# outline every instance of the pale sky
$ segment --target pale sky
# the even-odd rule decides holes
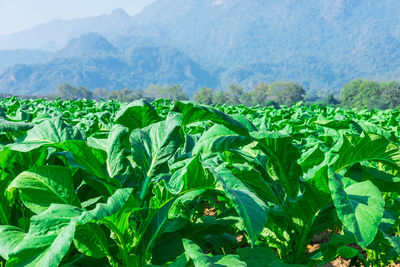
[[[155,1],[156,0],[0,0],[0,34],[9,34],[36,26],[36,25],[50,21],[54,19],[71,19],[75,18],[95,16],[108,13],[117,8],[123,8],[129,15],[137,14],[145,6]]]

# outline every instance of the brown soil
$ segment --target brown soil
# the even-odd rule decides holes
[[[217,214],[215,208],[213,207],[207,207],[204,209],[203,216],[209,216],[216,217]]]
[[[240,235],[236,236],[236,239],[239,243],[243,241],[243,235]]]
[[[321,233],[317,234],[316,233],[313,237],[311,244],[318,244],[325,243],[329,242],[330,238],[331,234],[332,236],[332,231],[330,230],[328,230]]]
[[[306,249],[307,249],[307,253],[311,253],[317,250],[321,247],[320,244],[312,244],[314,245],[309,244]]]
[[[313,238],[310,243],[307,247],[307,253],[311,253],[317,250],[321,247],[321,244],[329,242],[332,232],[331,230],[327,230],[327,231],[317,234],[314,235]],[[346,267],[350,266],[351,259],[346,259],[341,257],[337,257],[334,261],[324,265],[320,265],[323,267]],[[348,246],[358,250],[359,250],[362,255],[363,255],[365,259],[367,257],[366,253],[361,247],[356,244],[352,244]],[[400,267],[400,266],[393,265],[393,267]]]
[[[345,259],[341,257],[338,257],[338,258],[331,262],[327,264],[321,266],[324,267],[349,267],[350,265],[351,260],[349,259]]]

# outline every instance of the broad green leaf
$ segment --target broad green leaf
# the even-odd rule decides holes
[[[132,170],[131,164],[129,160],[130,152],[130,148],[129,137],[130,133],[128,129],[119,125],[115,125],[111,130],[108,137],[107,144],[107,169],[109,174],[111,178],[115,178],[119,180],[123,186],[126,183],[128,178],[133,176],[128,176]]]
[[[107,246],[108,246],[106,236],[104,232],[101,227],[94,223],[88,223],[83,225],[79,225],[76,229],[74,240],[74,244],[78,251],[90,257],[97,258],[101,258],[105,257],[109,254]]]
[[[336,208],[338,215],[346,229],[353,233],[358,244],[365,249],[373,240],[376,234],[384,212],[384,201],[380,192],[370,181],[355,183],[347,187],[345,187],[342,181],[343,177],[334,172],[332,168],[329,168],[329,185],[332,195],[333,202]]]
[[[47,145],[56,143],[60,143],[69,140],[83,140],[84,138],[81,132],[78,128],[72,126],[63,121],[61,117],[53,118],[52,119],[46,120],[38,125],[27,131],[26,137],[20,142],[8,145],[12,149],[25,152],[39,147],[43,145]]]
[[[362,128],[365,132],[367,132],[380,135],[390,139],[392,138],[392,136],[389,131],[385,130],[384,129],[373,124],[369,122],[363,121],[359,121],[358,123]]]
[[[325,127],[330,128],[337,130],[342,129],[348,129],[352,120],[350,119],[339,120],[329,119],[323,118],[321,117],[314,121],[314,124],[317,124]]]
[[[231,149],[246,145],[252,141],[250,138],[243,136],[239,135],[233,131],[229,130],[226,126],[216,124],[213,126],[202,135],[200,139],[196,142],[192,152],[192,154],[203,153],[207,153],[222,152]]]
[[[26,233],[25,233],[20,229],[17,227],[12,226],[8,225],[0,225],[0,244],[1,242],[0,251],[0,255],[3,259],[8,260],[9,258],[8,256],[17,246],[25,237]]]
[[[0,151],[0,168],[7,171],[14,176],[13,178],[22,172],[26,170],[36,166],[40,166],[44,164],[48,156],[48,150],[45,148],[40,148],[27,152],[23,152],[12,150],[7,147],[3,147]]]
[[[20,197],[22,201],[29,209],[38,214],[46,210],[53,203],[67,204],[80,206],[75,193],[74,190],[72,177],[69,169],[58,166],[40,166],[24,172],[16,177],[9,186],[9,190],[18,189],[20,193]]]
[[[233,164],[230,169],[234,176],[238,178],[242,182],[249,188],[251,188],[257,195],[261,199],[266,203],[270,202],[275,203],[279,203],[278,197],[272,188],[273,186],[265,181],[262,176],[261,173],[252,167],[246,164]]]
[[[196,156],[193,158],[187,160],[183,162],[185,164],[181,169],[175,170],[170,179],[168,185],[172,189],[173,189],[176,194],[180,192],[185,191],[196,188],[215,188],[215,178],[207,172],[203,165],[201,161],[200,156]]]
[[[241,248],[237,249],[237,255],[239,255],[240,259],[245,262],[247,267],[286,267],[293,266],[293,267],[297,266],[299,267],[304,265],[294,264],[286,264],[279,260],[274,250],[270,248],[262,247],[257,247],[251,248]]]
[[[36,125],[34,124],[22,122],[15,122],[7,121],[6,119],[0,118],[0,132],[7,132],[24,131],[28,130],[34,127]]]
[[[112,215],[121,209],[127,201],[131,193],[132,189],[119,189],[107,201],[107,203],[103,203],[97,204],[95,209],[88,211],[65,204],[53,204],[45,211],[37,215],[31,217],[30,227],[28,232],[23,240],[9,256],[10,260],[7,262],[7,266],[58,266],[61,261],[69,249],[74,237],[77,225],[83,225],[90,222],[99,220]]]
[[[315,145],[314,147],[308,150],[301,154],[301,156],[298,162],[302,168],[303,172],[307,172],[307,171],[315,166],[319,165],[323,161],[325,157],[324,153],[320,149],[319,145]]]
[[[69,205],[59,204],[52,204],[49,209],[38,215],[32,216],[29,231],[23,240],[9,256],[10,260],[7,262],[7,266],[58,266],[64,256],[67,252],[73,239],[75,229],[83,210]]]
[[[107,176],[105,164],[106,160],[106,153],[102,150],[96,149],[88,146],[85,141],[75,140],[70,140],[59,144],[55,144],[55,147],[62,149],[62,150],[70,153],[69,155],[67,152],[67,160],[70,166],[76,167],[82,169],[88,173],[104,180],[109,180],[109,177]]]
[[[253,245],[267,222],[268,216],[268,208],[264,202],[253,192],[248,189],[242,182],[233,175],[231,171],[227,170],[224,165],[214,169],[210,168],[218,182],[222,187],[226,195],[232,202],[234,208],[235,208],[243,222],[250,239],[250,243]]]
[[[182,113],[183,117],[182,122],[182,127],[198,121],[212,121],[217,124],[221,124],[225,126],[229,129],[241,135],[245,136],[249,135],[247,128],[241,123],[230,116],[214,108],[209,107],[196,104],[192,102],[175,102],[174,106],[171,108],[171,112],[177,112]]]
[[[101,203],[97,204],[93,210],[87,211],[82,216],[80,223],[82,224],[102,219],[108,217],[122,209],[127,202],[132,193],[132,188],[124,188],[116,190],[112,196],[108,198],[106,203]]]
[[[336,172],[352,165],[365,161],[373,161],[386,163],[400,170],[399,166],[400,158],[400,149],[398,145],[379,135],[368,134],[364,133],[364,136],[342,136],[331,152],[337,153],[337,158],[335,162],[332,166]]]
[[[172,157],[179,147],[182,141],[179,133],[180,127],[179,122],[173,118],[169,119],[169,120],[156,123],[142,129],[137,129],[133,131],[130,137],[132,155],[134,161],[146,171],[147,177],[152,177],[157,171],[158,167],[168,161]]]
[[[153,106],[145,100],[137,100],[124,107],[116,114],[114,124],[119,124],[127,128],[131,131],[137,128],[142,128],[154,123],[160,121],[160,118]]]
[[[192,260],[195,266],[219,266],[223,267],[224,266],[228,267],[231,266],[235,266],[239,267],[241,266],[245,267],[246,266],[245,262],[241,261],[237,255],[233,255],[215,256],[204,254],[201,248],[192,241],[187,239],[182,240],[186,255]]]
[[[266,165],[271,167],[273,171],[269,174],[274,177],[277,182],[282,186],[289,197],[296,199],[299,193],[299,181],[303,171],[297,161],[300,157],[299,149],[293,145],[293,139],[290,137],[279,133],[267,132],[252,132],[252,137],[257,139],[258,143],[257,147],[267,155],[269,156],[269,160]]]

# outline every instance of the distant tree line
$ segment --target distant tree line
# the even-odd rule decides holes
[[[338,97],[326,90],[321,89],[319,96],[306,98],[306,91],[300,84],[292,82],[284,82],[278,81],[271,84],[261,83],[255,85],[252,89],[247,90],[238,84],[231,84],[224,90],[213,90],[210,88],[204,87],[195,92],[193,96],[193,100],[201,104],[210,105],[222,104],[254,106],[260,105],[262,106],[271,105],[277,107],[280,105],[291,105],[299,101],[308,101],[324,105],[338,105],[349,108],[356,108],[360,109],[365,108],[371,109],[376,108],[380,109],[395,108],[400,108],[400,83],[396,81],[382,82],[368,80],[356,79],[344,85]],[[137,99],[146,99],[150,101],[160,98],[169,99],[176,101],[189,100],[187,92],[180,85],[167,85],[163,86],[155,85],[150,86],[144,90],[132,90],[127,88],[119,90],[114,90],[110,91],[106,88],[102,88],[91,90],[82,86],[75,87],[65,83],[58,87],[54,95],[48,96],[51,98],[59,97],[63,99],[78,99],[82,98],[93,99],[114,99],[123,102],[130,102]]]
[[[382,109],[396,108],[400,108],[400,83],[396,81],[382,82],[368,80],[356,79],[344,85],[344,86],[340,94],[340,97],[342,105],[349,108],[366,108],[371,109],[375,108]]]
[[[169,86],[169,85],[162,86],[156,85],[149,86],[146,90],[132,90],[127,88],[119,90],[114,90],[110,91],[106,88],[98,88],[91,91],[86,87],[80,86],[76,87],[72,86],[67,83],[63,83],[63,84],[57,87],[55,94],[48,96],[50,98],[54,98],[58,97],[62,99],[79,99],[83,98],[90,99],[100,99],[102,98],[108,100],[114,99],[123,102],[130,102],[137,99],[142,99],[144,98],[150,101],[160,98],[171,99],[176,101],[181,100],[188,100],[189,98],[186,92],[178,85]]]
[[[250,90],[246,90],[241,86],[237,84],[230,84],[225,91],[213,91],[212,89],[203,87],[194,93],[193,100],[201,104],[214,105],[218,103],[224,103],[232,105],[236,105],[239,104],[248,106],[265,105],[291,105],[296,102],[304,100],[306,93],[305,89],[299,84],[291,82],[275,82],[269,85],[265,83],[259,83]]]
[[[269,85],[264,83],[259,83],[250,90],[246,90],[238,84],[230,84],[226,90],[219,90],[215,91],[209,88],[203,87],[193,94],[193,100],[201,104],[212,105],[219,104],[242,105],[252,106],[261,105],[290,105],[296,102],[304,100],[306,93],[305,89],[301,85],[291,82],[276,82]],[[113,99],[124,102],[130,102],[136,99],[140,99],[144,98],[150,101],[158,98],[171,99],[176,101],[189,100],[188,94],[178,85],[171,86],[167,85],[163,86],[155,85],[150,86],[144,90],[132,90],[127,88],[120,90],[109,91],[105,88],[94,89],[93,92],[87,88],[82,86],[76,87],[72,86],[67,83],[64,83],[56,89],[56,93],[50,97],[52,98],[59,97],[63,99],[78,99],[82,98],[91,99]]]

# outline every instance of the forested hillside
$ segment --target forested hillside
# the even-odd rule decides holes
[[[110,80],[105,86],[119,86],[142,87],[147,85],[167,82],[181,85],[192,91],[202,86],[225,88],[231,83],[238,83],[249,89],[259,82],[271,83],[278,80],[297,82],[314,92],[324,89],[337,90],[350,81],[357,77],[378,80],[400,79],[400,17],[396,14],[400,7],[400,2],[393,0],[381,1],[361,0],[307,0],[301,1],[285,0],[281,1],[263,0],[242,1],[238,0],[158,0],[144,9],[140,14],[132,17],[122,10],[117,10],[110,14],[97,17],[67,21],[59,20],[44,24],[27,31],[0,37],[0,48],[11,48],[40,49],[55,51],[51,56],[43,56],[43,60],[37,60],[38,50],[17,55],[9,51],[1,51],[1,60],[8,63],[0,67],[0,72],[10,66],[0,77],[0,91],[12,89],[17,93],[25,92],[28,85],[33,92],[41,87],[42,92],[55,89],[53,85],[44,86],[40,79],[43,75],[52,77],[55,83],[75,82],[93,89],[98,85],[85,78],[89,72],[96,76],[106,75]],[[95,32],[103,36],[111,46],[105,51],[97,45],[78,47],[69,40],[89,32]],[[61,68],[66,72],[78,72],[73,77],[66,75],[53,75]],[[26,73],[21,77],[20,69],[36,69],[38,74]],[[104,64],[112,64],[121,62],[118,73],[113,66],[98,67]],[[163,70],[168,68],[172,74],[168,79],[164,77]],[[126,65],[132,65],[132,58],[137,62],[127,72]],[[177,53],[182,60],[176,60],[172,53]],[[10,63],[29,65],[12,67]],[[142,82],[137,82],[133,77],[141,77]],[[97,62],[100,54],[103,63]]]

